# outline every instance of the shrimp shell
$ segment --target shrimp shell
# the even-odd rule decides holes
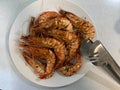
[[[63,10],[58,11],[64,16],[68,18],[71,22],[75,28],[79,29],[82,34],[83,37],[81,38],[86,39],[86,38],[93,39],[94,38],[95,30],[94,26],[93,25],[93,24],[86,20],[81,18],[70,12],[65,11]]]
[[[21,38],[25,44],[26,43],[28,45],[30,45],[36,47],[40,47],[49,48],[53,49],[56,55],[57,55],[58,61],[56,65],[56,68],[60,67],[64,62],[65,61],[65,57],[67,53],[67,51],[63,43],[57,40],[52,38],[48,38],[34,37],[22,36]]]
[[[53,11],[46,11],[48,12],[43,12],[38,18],[38,22],[39,24],[47,21],[54,18],[59,16],[59,14],[57,12]]]
[[[47,63],[46,69],[44,74],[40,76],[44,76],[44,78],[50,74],[53,70],[56,59],[54,54],[51,50],[44,48],[38,48],[30,46],[29,46],[22,44],[21,43],[21,47],[23,48],[23,51],[25,51],[31,55],[32,57],[33,58],[38,60],[42,59],[46,60],[46,65]]]
[[[39,62],[31,57],[29,56],[31,55],[27,55],[29,54],[24,51],[22,53],[22,54],[26,61],[32,68],[36,74],[40,75],[45,73],[45,68],[42,64],[42,63]]]
[[[46,35],[51,36],[59,40],[59,41],[66,42],[64,43],[68,46],[67,47],[69,58],[69,60],[68,61],[72,59],[73,59],[73,58],[75,55],[80,43],[79,44],[80,39],[76,36],[78,35],[76,35],[72,32],[55,29],[51,29],[53,30],[47,30],[49,31],[45,33],[45,35],[48,34]]]
[[[71,76],[78,72],[82,65],[82,62],[80,54],[76,54],[78,55],[75,57],[77,57],[76,62],[75,64],[68,65],[62,66],[64,67],[59,68],[59,70],[63,75],[67,76]]]

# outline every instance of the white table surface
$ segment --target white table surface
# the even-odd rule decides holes
[[[8,52],[7,47],[8,36],[10,28],[16,17],[22,9],[24,9],[26,6],[35,1],[36,0],[0,0],[0,90],[43,90],[86,90],[113,90],[109,87],[107,87],[97,82],[96,81],[96,80],[90,78],[91,76],[90,77],[91,74],[89,73],[84,77],[71,85],[65,87],[57,88],[35,87],[37,86],[32,85],[24,80],[23,79],[23,78],[19,76],[13,68],[11,62]],[[82,8],[90,15],[93,20],[95,24],[95,27],[97,31],[98,35],[98,39],[101,40],[104,45],[116,61],[119,65],[120,67],[120,0],[68,0],[76,4]],[[110,81],[113,82],[111,81],[115,82],[116,81],[112,80],[109,76]],[[120,90],[119,86],[116,90]],[[104,78],[104,74],[102,74],[103,76]]]

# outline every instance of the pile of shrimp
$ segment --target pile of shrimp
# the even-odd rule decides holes
[[[79,17],[76,15],[70,12],[63,10],[58,11],[60,12],[51,11],[47,11],[40,14],[38,18],[32,17],[31,18],[30,24],[29,27],[29,31],[28,35],[22,35],[20,38],[20,42],[19,46],[22,54],[26,62],[30,65],[32,69],[35,73],[41,79],[46,79],[51,77],[54,75],[55,71],[57,71],[61,73],[61,75],[67,76],[71,76],[78,72],[80,69],[82,65],[82,62],[80,53],[79,49],[81,44],[83,40],[89,38],[89,39],[93,39],[94,38],[95,30],[93,25],[88,21]]]

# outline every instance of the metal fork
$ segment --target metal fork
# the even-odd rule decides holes
[[[99,40],[97,40],[94,42],[89,39],[87,39],[83,41],[80,49],[81,54],[85,57],[88,57],[91,62],[95,65],[97,66],[101,66],[111,74],[109,75],[113,75],[112,76],[120,85],[120,69],[119,65],[118,65],[110,54]]]

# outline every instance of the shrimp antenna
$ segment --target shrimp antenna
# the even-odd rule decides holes
[[[56,7],[57,11],[61,11],[59,10],[64,9],[62,8],[64,5],[64,4],[62,0],[61,1]]]

